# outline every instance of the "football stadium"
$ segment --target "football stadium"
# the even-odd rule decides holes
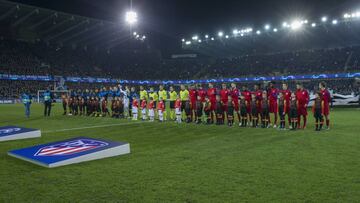
[[[250,1],[236,0],[218,1],[160,0],[86,1],[0,0],[0,202],[271,202],[360,202],[360,2],[352,0],[312,0],[258,0]]]

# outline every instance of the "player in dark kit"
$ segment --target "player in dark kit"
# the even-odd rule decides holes
[[[79,101],[77,96],[74,96],[73,103],[72,108],[73,106],[73,110],[72,110],[74,115],[78,115],[78,109]]]
[[[265,128],[269,128],[269,126],[270,112],[269,114],[270,103],[268,99],[267,92],[265,91],[263,91],[263,94],[261,104],[261,112],[262,126],[260,127]]]
[[[239,105],[241,117],[241,122],[239,124],[240,127],[245,127],[247,126],[248,118],[248,105],[247,100],[246,100],[244,95],[242,95],[240,96]]]
[[[66,115],[67,113],[67,106],[68,100],[67,95],[64,94],[60,97],[62,97],[62,103],[64,112],[63,115]]]
[[[279,93],[279,98],[277,104],[278,102],[278,110],[280,121],[279,129],[285,129],[285,116],[287,107],[287,103],[282,92]]]
[[[323,121],[324,105],[324,100],[323,100],[320,95],[321,93],[322,92],[318,93],[319,92],[315,93],[315,97],[314,104],[312,109],[315,120],[315,130],[317,131],[321,131],[321,128],[322,130],[324,119]]]
[[[185,106],[184,106],[186,117],[186,123],[190,123],[192,122],[191,118],[192,112],[191,103],[189,99],[188,98],[185,102]]]
[[[102,111],[102,116],[105,117],[107,115],[111,116],[110,115],[110,113],[107,107],[107,99],[104,97],[102,97],[101,105]]]
[[[71,97],[68,99],[68,103],[69,115],[73,115],[73,104],[74,100],[73,102],[73,97]]]
[[[292,130],[296,130],[297,128],[298,122],[297,118],[298,120],[298,103],[295,93],[292,93],[291,96],[290,105],[289,103],[290,108],[289,115],[291,120],[290,125],[291,126],[290,129]]]
[[[206,118],[206,124],[211,124],[212,122],[211,117],[212,119],[212,112],[211,103],[208,97],[206,95],[204,105],[204,111]]]
[[[235,104],[233,100],[232,101],[232,96],[230,95],[228,96],[227,111],[227,116],[228,126],[231,126],[229,127],[233,126],[234,122],[234,114]]]
[[[85,113],[85,98],[83,96],[79,96],[79,110],[80,116],[84,115]]]
[[[252,117],[252,127],[255,128],[258,126],[259,115],[258,106],[258,100],[256,99],[256,95],[254,94],[252,94],[252,99],[250,104]]]
[[[215,111],[216,113],[216,125],[223,125],[224,123],[223,115],[224,111],[223,110],[223,102],[222,104],[221,97],[218,95],[216,95]]]
[[[196,107],[196,123],[198,124],[202,123],[202,119],[204,106],[203,102],[201,100],[201,96],[199,96],[201,95],[197,96]]]

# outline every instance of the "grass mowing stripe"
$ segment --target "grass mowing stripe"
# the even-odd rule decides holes
[[[50,131],[45,131],[42,133],[46,133],[61,132],[77,130],[89,129],[98,128],[110,127],[117,126],[122,126],[138,124],[142,123],[143,124],[142,122],[128,122],[126,123],[110,124],[105,125],[89,126],[73,128],[63,129],[54,130]]]

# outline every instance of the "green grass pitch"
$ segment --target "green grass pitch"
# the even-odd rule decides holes
[[[279,131],[275,129],[257,129],[221,126],[212,126],[188,124],[136,122],[106,118],[71,117],[62,115],[61,104],[57,104],[53,109],[52,117],[46,119],[42,115],[42,105],[32,105],[32,114],[30,119],[25,119],[23,105],[0,105],[0,126],[15,125],[41,129],[43,138],[4,142],[0,143],[0,202],[360,202],[360,111],[354,108],[348,109],[335,108],[331,115],[332,127],[330,131],[315,132],[313,128],[313,118],[309,116],[308,128],[303,131]],[[131,143],[131,154],[127,155],[51,169],[44,168],[8,156],[7,152],[11,150],[74,137],[85,136],[116,141],[125,141]]]

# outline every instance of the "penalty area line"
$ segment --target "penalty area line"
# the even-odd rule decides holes
[[[88,126],[73,128],[61,129],[55,130],[43,131],[43,133],[47,133],[62,132],[68,131],[81,130],[87,129],[100,128],[108,127],[119,126],[123,126],[139,124],[143,124],[143,122],[128,122],[126,123],[110,124],[102,125]]]

